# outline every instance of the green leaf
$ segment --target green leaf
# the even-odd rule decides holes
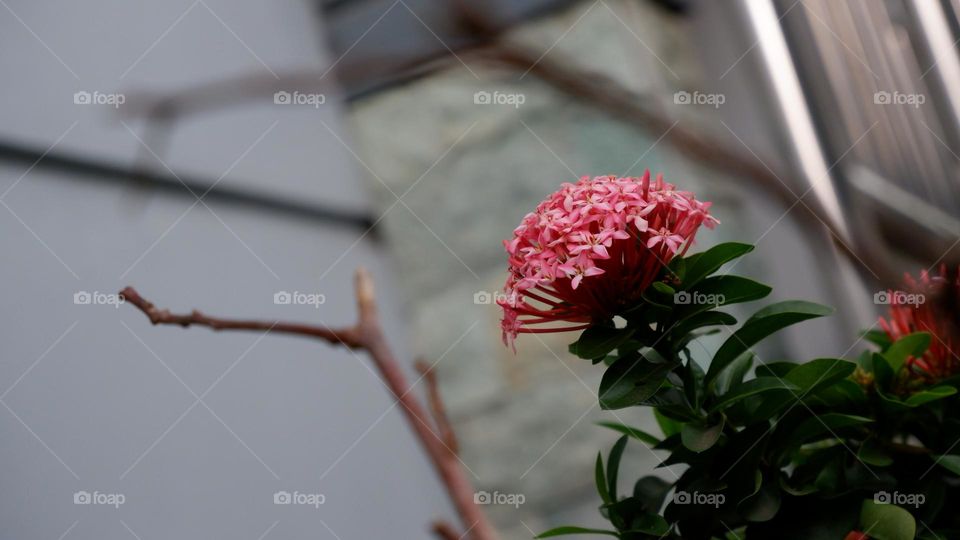
[[[600,407],[608,410],[619,409],[639,404],[654,395],[664,383],[668,374],[675,365],[671,363],[653,363],[646,360],[626,357],[618,360],[606,370],[601,380],[599,392]]]
[[[800,387],[788,381],[773,377],[758,377],[738,385],[722,396],[718,400],[709,410],[710,415],[736,402],[751,396],[772,391],[789,391],[792,395],[801,389]]]
[[[717,270],[725,263],[740,257],[754,249],[753,245],[733,242],[728,242],[717,245],[693,257],[688,257],[686,272],[684,276],[684,288],[688,289]]]
[[[731,315],[718,311],[706,311],[692,315],[681,322],[677,323],[670,333],[676,341],[693,331],[706,326],[731,325],[736,324],[737,319]]]
[[[894,463],[894,461],[891,455],[874,439],[867,439],[861,446],[857,454],[858,459],[869,465],[880,467],[886,467]]]
[[[580,358],[589,359],[602,358],[628,340],[634,333],[636,329],[626,328],[620,329],[608,326],[594,325],[584,330],[577,341],[569,345],[569,351]]]
[[[694,423],[687,423],[682,425],[681,432],[681,440],[684,446],[688,449],[695,452],[702,452],[707,450],[713,446],[717,441],[722,433],[723,427],[723,419],[713,425],[702,425]]]
[[[833,436],[837,430],[852,426],[873,422],[873,420],[869,418],[859,416],[836,413],[827,413],[825,414],[808,418],[798,425],[792,432],[789,437],[789,446],[793,447],[805,444],[811,440],[816,439],[828,434]]]
[[[608,428],[631,437],[651,446],[654,446],[662,442],[660,439],[647,432],[634,427],[628,426],[624,424],[613,422],[602,421],[595,424],[597,425]]]
[[[933,456],[935,463],[960,476],[960,455],[942,455],[940,456]]]
[[[890,338],[884,331],[877,329],[864,332],[863,335],[864,339],[878,346],[882,350],[886,350],[891,344]]]
[[[882,355],[886,359],[888,364],[894,373],[898,373],[908,357],[918,357],[922,356],[929,346],[931,341],[931,335],[926,332],[917,332],[905,336],[893,343]]]
[[[957,389],[951,386],[939,386],[912,394],[904,403],[909,407],[917,407],[926,403],[948,397],[957,393]]]
[[[646,513],[636,518],[630,527],[630,529],[622,532],[629,533],[637,533],[662,537],[666,535],[670,529],[669,523],[662,517],[656,514],[650,513]]]
[[[694,410],[699,411],[700,407],[702,383],[704,375],[703,371],[694,359],[689,357],[685,367],[684,378],[683,382],[685,395],[691,406]]]
[[[740,303],[756,300],[766,297],[772,290],[769,286],[744,277],[733,275],[721,275],[709,277],[705,279],[688,291],[676,294],[678,298],[687,302],[676,302],[681,308],[683,314],[678,318],[682,319],[694,313],[725,305]]]
[[[850,376],[856,368],[856,364],[846,360],[831,358],[818,358],[802,364],[797,365],[785,375],[784,379],[800,388],[803,394],[814,394],[818,391]]]
[[[668,438],[679,433],[681,429],[681,423],[665,416],[658,410],[654,408],[654,416],[664,436]]]
[[[643,509],[650,512],[658,512],[662,506],[667,494],[671,488],[672,484],[656,476],[644,476],[637,480],[634,486],[633,497],[640,501]]]
[[[617,501],[617,484],[620,461],[624,450],[630,437],[623,435],[614,445],[609,455],[607,465],[607,487],[610,499],[613,501]]]
[[[755,372],[757,376],[767,376],[784,378],[787,374],[798,366],[796,362],[783,361],[777,362],[768,362],[758,365]]]
[[[597,529],[593,529],[574,526],[561,526],[547,531],[535,537],[536,539],[547,538],[566,535],[589,534],[601,534],[619,537],[619,532]]]
[[[710,384],[725,368],[739,356],[761,340],[775,332],[788,326],[810,319],[823,316],[833,312],[831,308],[810,302],[800,301],[783,301],[768,306],[758,311],[724,342],[715,355],[707,372],[706,383]]]
[[[661,281],[656,282],[652,283],[652,287],[658,291],[664,294],[672,296],[676,292],[674,288],[665,283]]]
[[[730,364],[727,369],[723,370],[717,378],[711,389],[714,395],[720,395],[724,394],[734,387],[740,384],[753,365],[754,359],[753,353],[744,353]]]
[[[595,481],[598,492],[605,504],[609,504],[613,502],[610,498],[606,482],[606,478],[602,458],[602,454],[598,452],[595,467]]]
[[[781,497],[778,483],[762,481],[762,476],[760,486],[755,493],[740,501],[737,506],[739,511],[746,520],[753,522],[764,522],[773,519],[779,510],[781,503]]]
[[[916,523],[914,517],[906,510],[893,504],[882,504],[869,500],[865,500],[861,508],[860,521],[861,530],[867,531],[870,538],[878,540],[913,540],[916,535]]]

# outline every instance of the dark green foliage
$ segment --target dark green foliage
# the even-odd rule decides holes
[[[843,540],[850,531],[859,530],[878,540],[907,540],[913,538],[960,538],[960,482],[960,379],[920,385],[908,375],[907,358],[922,355],[932,342],[929,333],[914,333],[892,344],[884,333],[869,332],[864,337],[876,350],[864,352],[856,362],[837,358],[819,358],[804,363],[759,361],[752,348],[769,336],[793,324],[830,314],[831,308],[804,301],[776,302],[760,309],[741,324],[718,307],[762,299],[771,288],[747,278],[715,273],[726,263],[752,251],[752,245],[729,243],[674,261],[640,303],[619,314],[627,323],[618,329],[613,321],[598,321],[570,346],[570,352],[605,369],[598,393],[602,409],[652,407],[663,437],[615,421],[600,424],[622,434],[606,458],[598,454],[595,471],[601,513],[611,524],[605,531],[563,526],[544,533],[537,538],[574,534],[604,534],[623,539],[714,539]],[[622,456],[629,442],[648,445],[666,466],[683,464],[681,477],[630,470]],[[717,331],[726,337],[704,371],[691,356],[696,339]],[[627,480],[634,482],[632,491],[622,489]]]

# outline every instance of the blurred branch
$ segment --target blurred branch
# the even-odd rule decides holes
[[[433,524],[432,530],[440,540],[461,540],[462,535],[455,530],[448,522],[438,521]]]
[[[572,59],[555,50],[549,57],[504,36],[503,30],[471,2],[454,0],[462,17],[461,27],[474,34],[483,45],[460,55],[460,59],[470,56],[536,76],[556,89],[605,111],[615,119],[639,126],[652,133],[662,133],[662,140],[690,159],[722,172],[735,181],[762,190],[774,198],[783,208],[792,208],[798,204],[806,211],[796,215],[812,230],[825,230],[836,248],[856,265],[864,265],[879,277],[882,282],[895,283],[900,280],[882,253],[862,245],[851,247],[853,239],[844,237],[839,227],[818,201],[807,202],[793,192],[805,184],[787,171],[776,171],[767,164],[775,161],[762,159],[751,152],[742,151],[723,138],[686,128],[655,108],[656,97],[643,95],[604,75],[577,66]]]
[[[241,320],[208,316],[198,311],[185,314],[175,314],[165,309],[160,309],[145,299],[131,286],[120,292],[127,301],[142,311],[154,325],[203,326],[216,330],[244,330],[278,332],[316,338],[333,345],[365,351],[399,404],[409,424],[435,468],[464,526],[473,540],[497,540],[498,536],[484,513],[474,501],[474,489],[455,450],[429,426],[430,415],[412,391],[413,387],[407,381],[400,364],[389,345],[381,327],[375,300],[372,279],[362,267],[356,271],[355,291],[358,308],[358,321],[352,326],[340,329],[332,329],[325,325],[318,326],[275,321]],[[443,409],[432,372],[428,369],[425,375],[430,386],[430,400],[442,433],[453,432],[442,413]],[[453,531],[448,525],[443,531]]]
[[[205,326],[215,330],[240,330],[267,331],[303,335],[319,338],[334,344],[340,344],[352,349],[361,348],[358,336],[357,328],[348,328],[340,330],[334,330],[324,327],[292,323],[249,320],[224,319],[206,316],[199,311],[195,310],[188,314],[174,314],[165,309],[158,309],[154,304],[144,299],[133,287],[127,287],[120,292],[126,301],[132,304],[142,311],[154,325],[178,325],[183,327],[196,326]]]
[[[445,442],[448,448],[455,453],[459,454],[458,442],[454,431],[446,413],[445,407],[439,392],[437,377],[433,367],[422,361],[418,361],[414,364],[417,370],[426,379],[428,390],[428,402],[436,424],[440,432],[440,436]]]
[[[853,239],[843,237],[838,226],[818,201],[798,197],[795,192],[803,192],[805,183],[786,170],[775,170],[771,165],[775,160],[761,158],[730,143],[728,137],[719,137],[702,131],[685,128],[656,108],[657,97],[639,93],[602,74],[580,67],[562,52],[554,51],[547,57],[525,45],[504,37],[504,29],[490,23],[481,12],[468,3],[458,0],[462,18],[460,26],[481,44],[458,52],[456,59],[450,55],[430,61],[433,70],[466,60],[472,59],[528,73],[557,89],[601,110],[615,118],[655,134],[663,134],[663,141],[690,159],[723,173],[722,179],[729,179],[751,189],[761,189],[785,208],[802,207],[802,211],[793,214],[810,230],[824,230],[840,253],[855,263],[867,267],[885,284],[899,283],[899,275],[894,272],[886,257],[876,249],[862,243],[853,246]],[[331,88],[326,80],[318,80],[313,72],[284,73],[279,80],[260,75],[242,75],[159,96],[129,92],[125,114],[157,120],[264,98],[278,89],[327,90]],[[381,60],[368,65],[336,66],[336,75],[374,68],[388,61]],[[419,64],[391,66],[400,72],[424,74],[432,71]]]

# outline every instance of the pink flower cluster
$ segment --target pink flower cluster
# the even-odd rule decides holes
[[[659,175],[652,184],[648,170],[642,178],[606,176],[584,177],[574,184],[566,183],[538,206],[535,212],[526,215],[511,240],[503,241],[509,256],[509,272],[504,295],[498,302],[503,309],[502,329],[505,343],[510,344],[519,333],[570,331],[586,328],[593,320],[610,317],[639,301],[642,294],[674,256],[685,254],[701,224],[711,228],[719,222],[709,214],[710,203],[697,201],[691,192],[678,191]],[[559,321],[571,323],[565,326],[533,327]]]

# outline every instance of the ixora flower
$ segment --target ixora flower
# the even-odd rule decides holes
[[[642,178],[609,176],[583,177],[576,184],[566,183],[524,218],[511,239],[503,242],[509,257],[509,272],[504,295],[497,302],[503,309],[502,327],[504,342],[510,345],[519,333],[535,333],[569,331],[587,328],[592,321],[611,317],[636,303],[665,266],[676,256],[682,256],[691,245],[700,226],[713,227],[719,222],[709,214],[710,203],[697,201],[692,193],[678,190],[658,175],[653,183],[647,170]]]
[[[914,332],[927,332],[931,334],[930,346],[921,357],[908,357],[906,363],[912,375],[933,381],[942,379],[960,372],[960,340],[957,335],[958,313],[960,306],[960,278],[956,272],[950,278],[946,266],[941,266],[939,273],[932,275],[927,271],[922,271],[918,281],[908,274],[905,277],[905,291],[888,291],[887,298],[890,303],[888,318],[879,318],[879,324],[892,342]]]

